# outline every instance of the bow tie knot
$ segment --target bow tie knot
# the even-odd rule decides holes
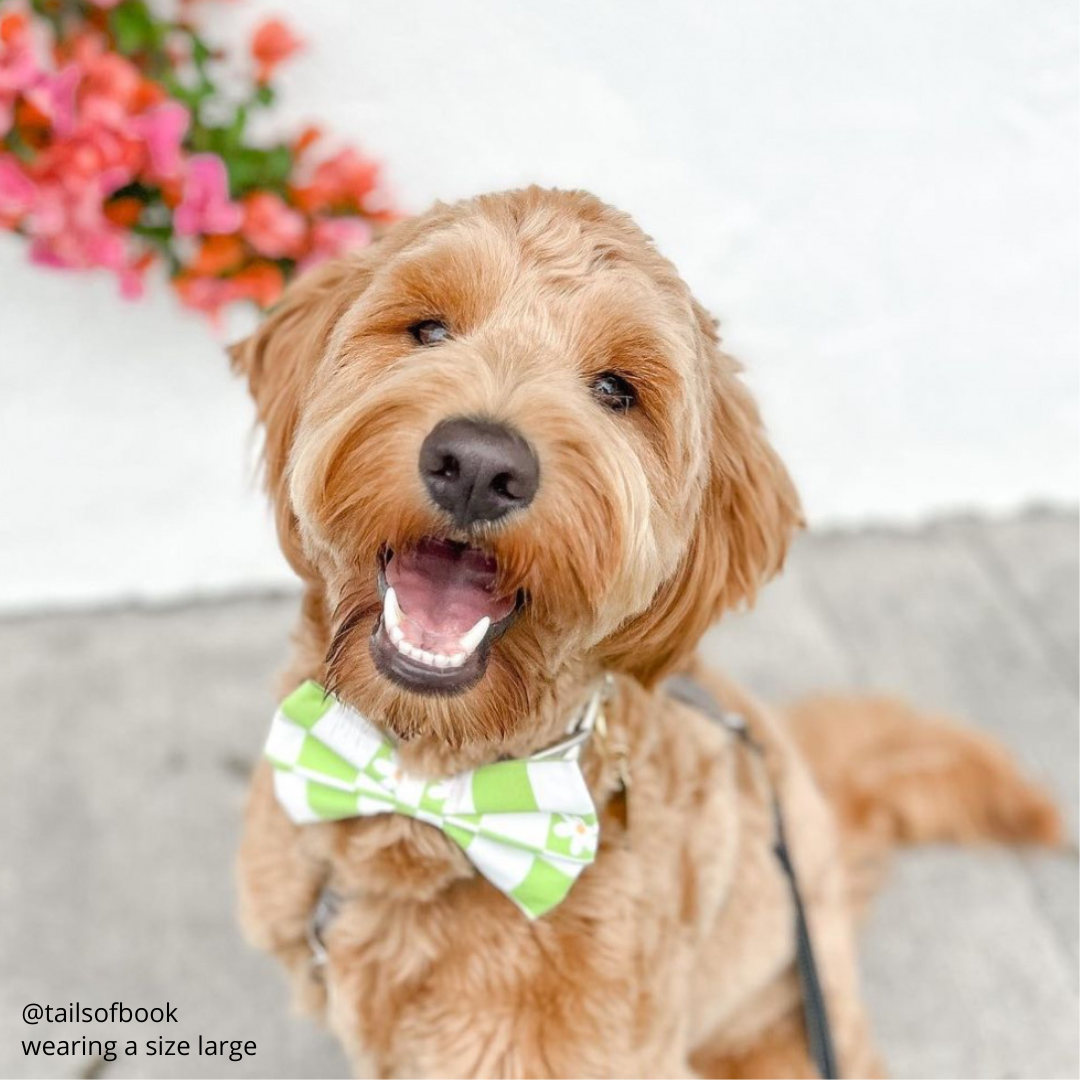
[[[496,762],[446,778],[418,778],[403,769],[394,745],[360,713],[342,703],[316,683],[308,680],[283,702],[273,720],[265,752],[273,766],[275,794],[293,823],[304,824],[397,812],[439,828],[461,847],[478,872],[512,900],[531,920],[540,917],[563,901],[582,870],[595,860],[598,838],[597,813],[578,763],[581,746],[590,733],[600,709],[600,692],[593,694],[566,741],[528,758]]]

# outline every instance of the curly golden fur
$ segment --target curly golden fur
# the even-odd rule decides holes
[[[255,776],[240,859],[241,918],[249,938],[291,968],[298,1001],[327,1020],[361,1071],[390,1076],[560,1076],[807,1075],[811,1069],[799,1020],[790,896],[774,859],[767,785],[775,786],[786,809],[844,1073],[867,1076],[877,1068],[856,981],[853,938],[855,863],[899,840],[954,834],[1053,839],[1054,810],[978,737],[908,716],[898,725],[890,703],[845,701],[840,709],[807,705],[790,723],[696,664],[697,640],[724,610],[747,602],[779,568],[802,515],[790,478],[768,441],[737,364],[720,349],[714,323],[632,220],[585,193],[529,189],[443,206],[393,228],[376,245],[305,275],[233,358],[248,380],[265,434],[265,472],[283,550],[305,586],[294,658],[280,690],[314,677],[398,739],[403,762],[418,773],[445,775],[505,756],[525,756],[558,739],[568,716],[603,672],[614,676],[607,739],[627,749],[629,790],[599,740],[588,746],[583,765],[602,819],[600,854],[559,908],[534,924],[482,879],[450,840],[423,823],[392,816],[296,828],[275,802],[266,765]],[[376,568],[381,553],[433,535],[478,544],[497,557],[500,589],[529,597],[477,684],[457,695],[416,694],[378,672],[368,642],[381,610]],[[449,416],[490,417],[521,432],[540,460],[541,485],[530,507],[461,533],[427,495],[416,465],[422,440]],[[767,779],[736,741],[658,687],[668,673],[691,669],[748,722],[766,750]],[[304,929],[325,883],[346,899],[327,936],[328,964],[314,975]],[[587,389],[592,377],[614,369],[634,382],[640,406],[625,415],[600,408]],[[454,333],[436,349],[420,349],[406,328],[437,315]],[[908,732],[936,753],[903,754]]]

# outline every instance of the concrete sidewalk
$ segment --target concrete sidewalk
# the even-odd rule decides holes
[[[0,1076],[344,1076],[348,1070],[334,1043],[311,1024],[288,1017],[284,980],[271,962],[245,949],[233,923],[232,862],[247,777],[272,713],[271,676],[284,658],[296,598],[267,597],[174,608],[18,618],[0,622],[0,690],[7,707],[6,752],[0,765],[0,805],[5,823],[0,841],[0,956]],[[1075,841],[1077,825],[1078,705],[1077,516],[1046,513],[995,523],[954,520],[912,533],[886,531],[811,535],[799,540],[786,575],[767,590],[754,614],[729,619],[706,640],[709,658],[776,701],[816,688],[874,687],[903,693],[922,705],[954,712],[998,735],[1059,796]],[[1078,871],[1075,847],[1065,854],[927,849],[904,855],[866,930],[863,959],[867,996],[892,1076],[1075,1077],[1078,1073]],[[255,1040],[257,1055],[233,1064],[219,1057],[148,1057],[144,1042],[167,1031],[164,1025],[133,1026],[140,1054],[115,1061],[23,1056],[22,1039],[129,1036],[130,1030],[91,1025],[28,1027],[19,1017],[26,1003],[107,1005],[118,999],[132,1006],[176,1004],[179,1018],[166,1037]]]

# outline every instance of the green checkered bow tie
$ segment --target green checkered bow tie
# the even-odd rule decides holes
[[[436,826],[459,844],[478,871],[517,905],[531,920],[542,916],[563,901],[582,870],[596,859],[598,816],[578,763],[579,750],[591,731],[600,709],[601,693],[594,693],[566,741],[526,759],[495,762],[448,778],[428,779],[409,775],[401,767],[393,744],[359,713],[336,699],[315,682],[307,681],[283,702],[273,721],[265,752],[273,765],[276,796],[293,822],[301,824],[396,812]]]

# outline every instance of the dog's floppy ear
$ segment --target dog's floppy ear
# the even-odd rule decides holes
[[[787,470],[766,437],[755,402],[739,376],[740,365],[720,350],[714,320],[695,302],[698,346],[711,380],[709,425],[708,470],[692,540],[677,571],[658,591],[649,609],[628,623],[601,647],[601,658],[608,669],[629,672],[648,686],[677,668],[689,657],[703,633],[726,609],[752,603],[760,586],[780,570],[793,534],[803,523],[798,496]]]
[[[287,558],[302,577],[305,573],[303,560],[296,543],[291,506],[287,494],[287,469],[302,402],[335,324],[354,299],[364,290],[374,271],[375,258],[371,249],[329,261],[306,273],[289,286],[282,298],[251,335],[227,348],[234,370],[246,377],[264,433],[263,455],[266,487],[274,507],[280,540]]]
[[[265,429],[265,460],[268,489],[274,495],[286,469],[299,408],[311,376],[335,323],[363,288],[370,273],[369,260],[357,255],[326,262],[295,280],[252,335],[227,347],[233,369],[246,377],[257,411],[258,419]]]

